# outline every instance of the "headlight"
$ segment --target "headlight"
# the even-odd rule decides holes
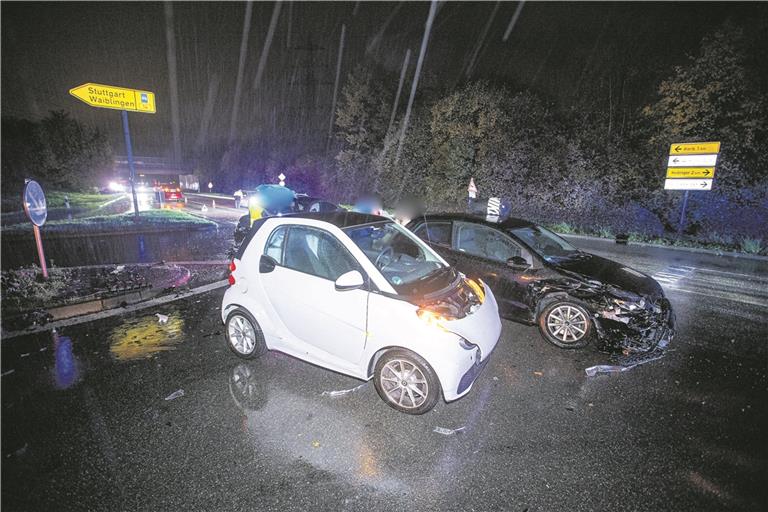
[[[444,322],[452,320],[453,318],[446,316],[440,314],[433,311],[427,309],[419,308],[416,313],[419,318],[430,326],[435,327],[444,331],[448,331],[444,325]]]
[[[641,297],[638,301],[622,300],[624,299],[613,298],[613,303],[620,307],[620,308],[625,310],[634,311],[638,309],[642,309],[645,305],[645,299]]]

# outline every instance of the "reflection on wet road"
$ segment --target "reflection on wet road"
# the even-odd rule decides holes
[[[544,343],[533,328],[505,322],[502,341],[469,396],[419,417],[397,413],[380,401],[371,383],[341,395],[326,392],[353,389],[362,383],[274,352],[254,361],[239,360],[224,345],[218,313],[222,290],[128,315],[13,339],[2,344],[2,499],[4,509],[109,510],[388,510],[761,510],[765,506],[767,386],[765,359],[760,352],[734,351],[730,340],[765,335],[765,322],[745,322],[733,327],[722,316],[702,325],[687,305],[679,307],[680,333],[667,357],[620,375],[585,377],[584,368],[605,361],[605,355],[592,351],[561,351]],[[436,427],[461,431],[449,436],[434,431]],[[180,389],[184,394],[172,400],[164,399]],[[169,317],[162,325],[155,313]]]

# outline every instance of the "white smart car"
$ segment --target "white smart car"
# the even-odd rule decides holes
[[[448,265],[440,256],[407,229],[384,217],[352,212],[328,212],[272,217],[256,221],[230,264],[230,286],[224,295],[221,312],[228,344],[238,357],[253,358],[269,350],[280,351],[320,366],[364,380],[373,379],[379,395],[388,405],[404,413],[421,414],[433,408],[441,394],[447,402],[467,394],[500,338],[501,326],[496,301],[490,289],[483,282],[470,280]]]

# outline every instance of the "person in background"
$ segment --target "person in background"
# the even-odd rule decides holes
[[[239,189],[234,192],[233,197],[234,195],[235,208],[239,210],[243,197],[243,193],[241,189]]]

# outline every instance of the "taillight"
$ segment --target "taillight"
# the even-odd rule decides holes
[[[236,266],[233,259],[228,265],[228,269],[230,273],[228,277],[229,286],[230,285],[234,285],[235,283],[235,279],[233,273],[236,269]]]

